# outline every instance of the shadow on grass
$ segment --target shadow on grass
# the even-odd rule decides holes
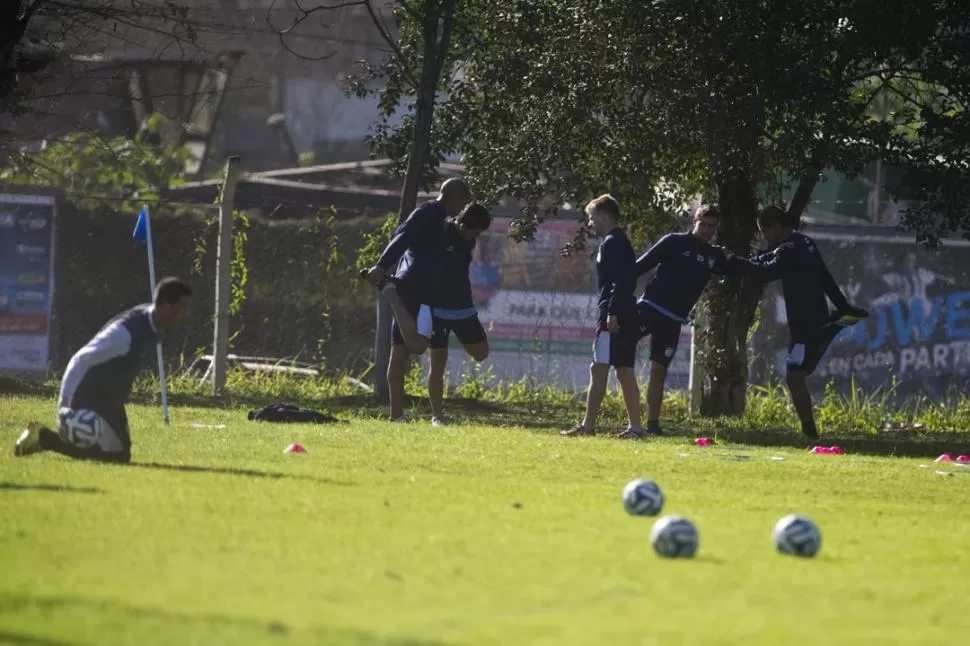
[[[851,434],[838,433],[826,434],[817,441],[810,442],[797,430],[747,430],[720,427],[717,431],[717,441],[765,447],[782,447],[807,449],[813,445],[839,446],[849,453],[876,456],[935,457],[943,453],[970,455],[970,432]],[[522,402],[511,403],[458,398],[446,400],[447,414],[459,422],[486,426],[526,428],[538,433],[553,434],[575,424],[582,415],[584,405],[577,399],[576,403]],[[328,411],[345,419],[387,419],[387,409],[371,394],[362,393],[319,400],[295,399],[291,403]],[[260,407],[272,402],[271,397],[259,398],[233,396],[211,397],[199,395],[171,394],[170,401],[173,405],[212,408]],[[51,387],[0,377],[0,392],[32,396],[53,396],[57,393]],[[407,415],[413,419],[430,421],[431,413],[427,397],[407,397],[405,403]],[[664,427],[673,435],[691,442],[698,432],[681,420],[671,421]],[[156,403],[150,396],[136,396],[133,401],[144,404]],[[603,435],[621,431],[621,427],[604,431]],[[703,431],[708,436],[714,431]]]
[[[16,633],[0,630],[0,644],[8,644],[22,646],[69,646],[76,642],[70,642],[48,638],[34,636],[21,633]]]
[[[814,446],[838,446],[849,454],[922,458],[934,458],[943,453],[960,454],[970,454],[970,433],[907,433],[872,435],[825,434],[817,440],[810,441],[797,431],[772,430],[756,431],[732,431],[719,431],[717,437],[719,442],[733,442],[768,447],[780,447],[799,448],[807,450]]]
[[[32,484],[7,482],[0,482],[0,491],[9,490],[34,490],[60,492],[101,494],[105,492],[100,489],[92,487],[75,487],[67,485],[36,483]]]
[[[296,474],[231,467],[219,467],[198,465],[170,464],[151,462],[132,462],[122,466],[129,468],[137,468],[178,472],[201,473],[270,479],[289,479],[310,481],[325,484],[340,486],[358,486],[353,482],[336,480],[301,474]]]
[[[80,613],[90,621],[96,617],[95,613],[123,613],[129,621],[143,620],[164,622],[165,627],[179,632],[196,630],[211,644],[213,628],[235,631],[234,637],[244,634],[248,640],[262,637],[293,638],[324,644],[352,644],[360,646],[444,646],[444,642],[384,636],[362,630],[338,629],[317,625],[293,627],[281,622],[230,616],[216,613],[191,614],[154,607],[142,607],[118,601],[89,599],[70,597],[36,597],[21,595],[0,594],[0,613],[18,613],[34,610],[49,616],[60,616],[72,610]],[[14,644],[61,646],[70,643],[0,632],[0,644],[5,636],[12,635]],[[162,639],[169,643],[178,643],[170,639]]]

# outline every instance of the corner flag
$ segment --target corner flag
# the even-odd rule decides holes
[[[150,287],[150,293],[153,297],[156,285],[154,249],[153,248],[148,206],[144,205],[141,209],[132,236],[134,241],[143,247],[147,247]],[[169,425],[167,390],[164,366],[162,344],[159,340],[156,345],[159,380],[160,378],[163,419],[164,424]]]
[[[139,213],[135,228],[133,232],[133,239],[139,244],[144,247],[148,245],[148,215],[147,206],[143,206]]]

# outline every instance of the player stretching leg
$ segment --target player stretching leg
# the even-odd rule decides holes
[[[850,305],[826,265],[813,240],[802,233],[795,231],[786,212],[777,206],[768,206],[759,213],[758,225],[766,241],[775,249],[785,248],[780,254],[763,254],[754,261],[732,256],[730,263],[736,272],[757,276],[767,283],[781,278],[790,336],[788,356],[786,361],[787,385],[804,434],[810,439],[818,438],[811,397],[805,379],[814,372],[830,344],[841,330],[868,317],[868,311]],[[837,309],[830,314],[826,296]]]
[[[448,345],[450,334],[454,333],[468,354],[478,363],[487,358],[489,350],[486,332],[480,321],[473,301],[469,270],[476,241],[479,235],[490,227],[492,218],[487,208],[477,203],[471,203],[454,220],[445,221],[445,254],[441,281],[433,309],[434,332],[430,343],[431,351],[431,362],[428,384],[430,402],[432,410],[432,425],[444,426],[449,422],[443,414],[444,376],[448,358]]]
[[[394,315],[394,323],[392,327],[392,346],[387,375],[390,404],[390,419],[403,422],[404,385],[411,354],[422,354],[427,348],[433,333],[431,306],[439,283],[444,252],[444,224],[447,217],[458,215],[470,200],[470,191],[461,179],[453,178],[443,182],[437,199],[426,202],[417,207],[399,227],[375,266],[364,275],[373,286],[386,290]],[[396,268],[395,277],[390,279],[391,268]]]
[[[15,455],[24,456],[43,451],[51,451],[75,458],[122,463],[130,462],[131,448],[130,432],[125,409],[135,378],[148,359],[155,357],[155,347],[160,335],[182,325],[187,315],[192,291],[189,285],[176,278],[165,278],[156,287],[152,304],[139,305],[114,317],[82,348],[70,360],[62,380],[58,404],[58,433],[32,421],[15,444]]]
[[[663,237],[636,261],[636,276],[641,276],[657,266],[656,274],[646,288],[637,305],[641,336],[650,336],[650,373],[647,391],[648,422],[646,431],[631,430],[621,435],[625,440],[649,435],[656,436],[663,435],[659,423],[667,371],[679,343],[681,329],[704,290],[712,274],[724,275],[727,271],[727,257],[722,249],[710,244],[720,222],[720,211],[715,205],[702,205],[694,212],[691,232],[669,234]]]
[[[585,417],[579,426],[560,432],[565,436],[595,435],[598,413],[606,391],[610,366],[613,366],[621,388],[628,415],[629,426],[626,432],[641,434],[639,393],[634,370],[639,329],[636,317],[634,297],[635,284],[634,273],[634,251],[625,233],[618,225],[620,214],[618,203],[610,195],[603,195],[590,202],[586,207],[590,227],[598,237],[604,237],[598,251],[596,263],[599,313],[597,330],[593,348],[594,358],[591,364]]]

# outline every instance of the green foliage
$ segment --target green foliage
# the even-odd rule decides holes
[[[332,330],[331,319],[335,293],[335,289],[340,289],[343,282],[338,277],[339,272],[343,269],[338,237],[334,229],[336,221],[335,209],[331,209],[330,214],[325,218],[319,216],[315,219],[313,234],[320,239],[320,245],[324,252],[321,262],[321,275],[325,277],[321,282],[322,300],[322,310],[320,314],[324,322],[323,331],[319,336],[317,344],[318,356],[322,358],[325,356],[324,347],[330,340]]]
[[[654,237],[673,228],[682,205],[692,197],[719,203],[723,215],[717,241],[737,253],[748,254],[754,246],[760,185],[770,184],[776,196],[795,186],[789,210],[793,218],[800,216],[823,169],[830,168],[851,175],[879,157],[919,168],[937,166],[940,152],[947,151],[949,160],[965,160],[970,136],[963,107],[970,101],[970,58],[958,37],[962,4],[954,0],[886,5],[864,0],[805,3],[713,1],[628,3],[617,0],[570,0],[555,3],[473,2],[464,14],[473,18],[456,31],[456,51],[463,52],[436,118],[436,149],[460,152],[476,195],[513,197],[527,205],[512,229],[513,237],[529,239],[544,216],[564,203],[579,204],[604,190],[616,195],[638,234]],[[760,283],[729,277],[709,289],[708,328],[700,335],[711,384],[711,413],[743,412],[744,344],[761,296]],[[914,191],[946,207],[969,195],[965,164],[944,187],[922,179]],[[962,221],[963,205],[949,207],[951,227]],[[879,111],[889,93],[904,98],[889,109]],[[931,219],[923,236],[929,239],[941,223]],[[942,133],[957,135],[958,145],[944,140]]]
[[[829,382],[823,396],[816,401],[816,416],[824,441],[833,438],[889,439],[903,443],[953,435],[970,439],[970,396],[957,390],[938,400],[920,396],[899,401],[893,385],[871,392],[840,395]],[[212,400],[211,385],[176,369],[168,378],[169,393],[175,402],[191,402],[203,405],[223,404],[247,406],[251,403],[284,400],[345,414],[348,410],[361,417],[386,417],[386,410],[361,385],[368,373],[329,373],[317,379],[274,372],[256,373],[240,369],[229,369],[225,399]],[[456,416],[484,424],[528,425],[554,429],[567,427],[582,417],[586,393],[533,383],[528,377],[504,383],[496,380],[490,368],[475,368],[462,375],[450,398],[446,399],[446,408]],[[693,436],[714,436],[723,432],[737,441],[757,443],[764,433],[781,434],[797,440],[799,424],[785,387],[780,382],[749,386],[748,405],[742,418],[700,418],[690,415],[685,392],[668,390],[664,397],[662,425],[675,434]],[[413,415],[428,412],[426,382],[420,361],[412,363],[406,382],[406,392],[415,398]],[[600,412],[600,424],[606,429],[626,425],[626,413],[619,391],[608,390]],[[136,382],[133,395],[136,401],[159,404],[159,381],[153,373],[144,373]],[[59,384],[51,381],[45,387],[50,396],[56,396]],[[37,393],[36,386],[23,391]]]
[[[392,238],[394,231],[398,225],[398,214],[388,213],[381,226],[364,236],[364,241],[357,253],[356,266],[358,270],[373,267],[383,251]]]
[[[135,139],[120,137],[105,139],[93,133],[79,131],[51,144],[47,149],[35,154],[16,153],[8,161],[8,166],[0,170],[0,181],[61,188],[77,206],[90,210],[104,209],[106,205],[113,210],[137,211],[143,203],[156,206],[162,201],[161,189],[182,182],[185,163],[190,154],[185,148],[157,147],[148,141],[164,127],[165,118],[157,113],[149,119],[144,133]]]
[[[242,211],[233,211],[233,227],[232,244],[233,250],[230,268],[231,300],[229,306],[229,315],[235,315],[239,313],[246,298],[246,289],[249,275],[246,252],[246,246],[250,224],[248,217]],[[218,237],[219,215],[217,211],[211,211],[206,220],[204,229],[196,241],[195,256],[193,262],[193,273],[199,277],[205,274],[204,263],[209,258],[215,259],[215,250],[209,250],[210,240],[217,244]]]

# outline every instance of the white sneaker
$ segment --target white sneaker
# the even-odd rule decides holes
[[[15,444],[14,451],[15,456],[21,457],[44,451],[40,444],[40,430],[42,427],[39,423],[31,422],[18,439]]]
[[[433,426],[444,427],[449,425],[450,421],[447,417],[443,416],[434,416],[431,421]]]

